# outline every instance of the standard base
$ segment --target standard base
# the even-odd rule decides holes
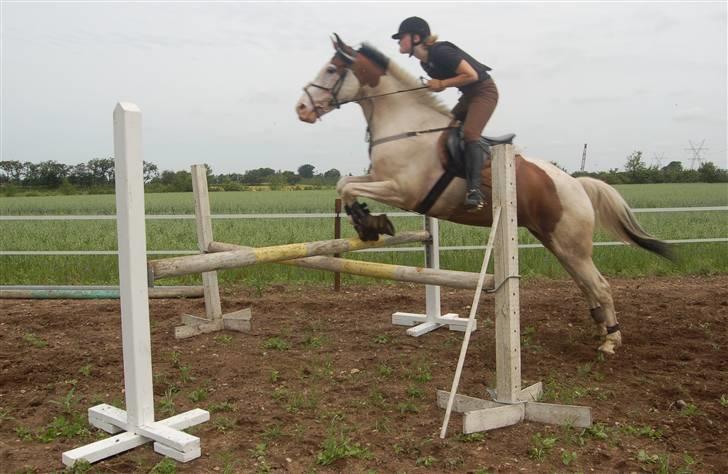
[[[406,331],[408,335],[417,337],[435,330],[446,325],[451,330],[465,332],[468,322],[468,318],[460,318],[457,314],[451,313],[438,317],[427,316],[427,315],[402,312],[397,312],[392,314],[392,324],[408,326],[414,326]],[[472,329],[474,332],[477,328],[477,321],[474,320]]]
[[[137,427],[129,426],[126,411],[117,408],[107,404],[102,404],[89,409],[89,420],[90,424],[115,436],[86,445],[63,453],[62,460],[65,466],[73,466],[77,461],[82,460],[93,463],[153,441],[155,452],[172,458],[180,462],[185,462],[195,459],[201,455],[199,438],[180,431],[193,426],[208,421],[210,417],[207,411],[200,409],[196,409],[159,421]]]
[[[536,402],[542,395],[542,383],[538,382],[520,392],[517,403],[504,403],[470,397],[463,395],[455,395],[452,411],[463,414],[463,433],[467,434],[491,430],[517,424],[526,420],[536,422],[586,428],[592,426],[591,407],[552,404]],[[437,395],[437,406],[446,410],[450,393],[446,391],[438,390]]]
[[[182,315],[182,326],[175,327],[175,339],[182,339],[222,330],[229,330],[241,332],[251,331],[251,323],[252,313],[250,308],[246,308],[241,310],[223,315],[221,319],[212,320],[187,314]]]

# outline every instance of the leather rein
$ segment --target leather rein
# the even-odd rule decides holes
[[[396,94],[416,91],[429,88],[426,85],[402,90],[368,96],[341,101],[338,100],[338,95],[343,85],[345,79],[351,68],[345,67],[343,72],[332,87],[327,87],[311,82],[302,88],[310,100],[317,118],[321,120],[321,115],[309,90],[312,87],[331,93],[332,98],[330,104],[334,106],[338,109],[343,105],[350,103],[355,103],[363,101]],[[424,130],[406,132],[378,139],[370,142],[369,148],[370,154],[372,148],[377,145],[388,142],[406,138],[419,136],[425,134],[443,131],[455,128],[454,126],[443,127]],[[367,131],[367,137],[370,137],[368,126]]]

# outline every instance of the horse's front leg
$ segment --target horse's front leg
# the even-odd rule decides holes
[[[374,181],[371,175],[362,175],[360,176],[347,176],[341,177],[338,181],[336,185],[336,193],[343,197],[343,189],[347,184],[354,183],[366,183]]]
[[[345,208],[361,240],[367,241],[378,240],[380,234],[394,235],[395,231],[394,226],[385,214],[377,215],[371,215],[365,204],[361,204],[356,201],[357,197],[370,198],[389,205],[402,208],[405,204],[402,198],[402,194],[396,181],[388,180],[386,181],[364,182],[350,182],[345,184],[339,192],[346,206]]]

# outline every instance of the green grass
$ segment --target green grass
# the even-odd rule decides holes
[[[38,251],[45,250],[113,250],[117,249],[115,220],[95,221],[0,221],[0,250]],[[594,256],[597,265],[606,276],[635,276],[728,273],[728,254],[725,243],[685,244],[676,246],[678,262],[674,264],[641,250],[625,247],[595,247]],[[0,256],[0,285],[35,284],[117,284],[117,256]],[[257,246],[329,239],[334,235],[332,218],[306,219],[223,219],[212,222],[215,240]],[[334,190],[310,191],[226,192],[211,194],[212,213],[288,213],[331,212],[336,195]],[[633,207],[687,207],[728,205],[728,184],[684,184],[624,185],[617,187]],[[728,237],[725,211],[708,212],[640,213],[636,216],[645,229],[664,240],[719,237]],[[114,195],[43,197],[0,197],[0,215],[59,214],[114,214]],[[223,283],[245,282],[254,287],[290,281],[316,283],[332,281],[331,274],[284,266],[265,265],[260,267],[222,271],[218,273]],[[149,250],[195,250],[197,245],[194,220],[148,220],[147,225],[147,246]],[[520,250],[520,273],[525,277],[567,278],[566,274],[552,255],[542,248]],[[168,193],[146,195],[146,214],[188,214],[193,212],[192,193]],[[487,235],[486,229],[441,222],[441,246],[484,245]],[[483,251],[441,251],[442,268],[478,272]],[[393,253],[358,253],[349,257],[405,265],[423,265],[422,252]],[[392,218],[397,231],[421,229],[422,220],[417,217]],[[159,284],[199,284],[200,277],[195,275],[165,280]],[[519,231],[519,241],[524,244],[538,243],[525,229]],[[344,275],[343,282],[371,282],[371,279]],[[341,231],[345,238],[356,234],[345,221]],[[369,202],[374,212],[393,211],[377,203]],[[612,236],[597,232],[595,241],[614,241]]]

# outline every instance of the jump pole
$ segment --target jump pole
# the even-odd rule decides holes
[[[478,273],[446,270],[436,270],[424,267],[413,267],[355,260],[325,256],[309,257],[276,262],[280,264],[318,270],[349,274],[396,281],[409,282],[421,284],[444,286],[462,289],[476,289],[478,278]],[[213,242],[208,249],[211,253],[250,248],[229,243]],[[492,275],[486,275],[486,283],[492,287],[493,281]]]
[[[114,111],[114,141],[120,298],[121,306],[123,361],[126,410],[122,410],[105,403],[88,409],[90,424],[115,436],[110,437],[63,453],[62,460],[66,466],[73,466],[79,459],[92,463],[153,441],[155,452],[185,463],[202,455],[199,438],[180,431],[209,420],[209,413],[201,409],[195,409],[155,423],[152,375],[148,291],[146,281],[146,249],[141,126],[141,111],[134,103],[118,103]]]
[[[495,233],[494,264],[495,290],[496,365],[496,389],[488,391],[493,401],[456,394],[452,397],[450,392],[439,390],[437,394],[438,407],[463,414],[463,434],[490,430],[516,424],[525,420],[578,427],[590,427],[592,422],[591,407],[551,404],[537,402],[543,396],[543,384],[539,382],[523,389],[521,387],[520,321],[519,304],[517,208],[515,159],[512,145],[499,145],[492,148],[492,196],[493,216],[500,209],[499,223],[494,223]],[[446,426],[442,426],[441,435],[445,434]],[[456,383],[460,374],[456,371]]]

